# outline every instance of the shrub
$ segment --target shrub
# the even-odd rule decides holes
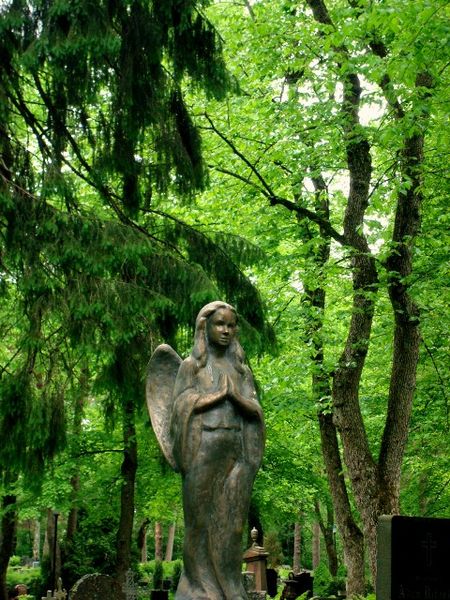
[[[172,582],[172,591],[176,591],[181,576],[182,570],[182,563],[180,560],[176,560],[174,566],[173,565]]]
[[[157,590],[158,589],[162,589],[162,584],[164,576],[163,564],[162,561],[155,561],[155,564],[153,572],[153,589]]]
[[[320,563],[318,567],[314,571],[314,578],[313,585],[314,595],[321,597],[329,595],[329,587],[332,581],[332,577],[327,566],[323,563]]]
[[[8,568],[6,579],[8,589],[13,589],[18,584],[24,584],[27,586],[28,590],[32,596],[39,597],[41,592],[42,584],[40,568],[38,567],[26,567],[20,568],[14,567],[16,568]],[[21,596],[24,600],[28,597],[25,596]]]

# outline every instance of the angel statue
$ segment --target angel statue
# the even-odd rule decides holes
[[[224,302],[216,301],[203,306],[196,319],[194,346],[190,356],[183,361],[170,346],[163,344],[156,349],[149,362],[146,391],[147,403],[153,427],[162,450],[171,466],[181,473],[185,530],[183,557],[184,568],[176,594],[176,600],[246,600],[241,578],[241,539],[248,512],[253,482],[262,458],[265,436],[265,429],[262,411],[257,398],[251,370],[244,362],[244,352],[237,338],[237,314],[235,308]]]

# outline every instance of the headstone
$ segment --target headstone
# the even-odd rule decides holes
[[[124,600],[125,596],[119,583],[113,578],[109,576],[100,574],[88,574],[81,578],[74,586],[70,592],[69,596],[71,600]]]
[[[28,594],[28,589],[26,585],[24,584],[17,584],[15,587],[16,596],[23,596]]]
[[[126,600],[137,600],[138,594],[138,586],[135,573],[131,570],[126,571],[126,577],[125,582],[122,587],[122,589],[125,595]]]
[[[67,596],[67,592],[62,588],[62,580],[60,576],[58,579],[57,589],[55,593],[54,591],[54,599],[57,600],[65,600]]]
[[[309,571],[304,570],[299,573],[290,572],[288,580],[284,580],[284,586],[281,597],[284,600],[293,600],[306,593],[307,593],[307,597],[311,597],[313,592],[313,578]]]
[[[267,592],[270,597],[273,598],[277,595],[278,587],[278,575],[276,570],[272,568],[266,568],[267,588]]]
[[[450,552],[450,519],[443,519],[396,516],[380,516],[378,525],[377,548],[377,600],[450,600],[450,578],[448,572]]]
[[[168,600],[169,595],[169,591],[160,589],[161,590],[151,590],[150,595],[150,599],[153,600]]]

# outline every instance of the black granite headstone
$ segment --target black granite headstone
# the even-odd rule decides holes
[[[276,570],[271,568],[267,568],[266,570],[267,588],[267,592],[270,597],[273,598],[277,595],[277,587],[278,575]]]
[[[396,516],[383,516],[379,518],[378,531],[377,584],[377,600],[450,600],[450,519],[443,519]]]

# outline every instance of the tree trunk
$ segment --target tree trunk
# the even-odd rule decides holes
[[[86,363],[81,370],[80,375],[78,392],[75,401],[73,421],[73,436],[76,445],[82,434],[82,423],[86,401],[88,393],[89,377],[89,371]],[[78,524],[78,499],[80,488],[80,479],[78,463],[76,462],[70,482],[71,488],[71,505],[68,516],[66,532],[66,541],[70,553],[70,547],[76,532]]]
[[[300,522],[296,521],[294,525],[294,537],[293,560],[293,569],[294,573],[299,573],[301,568],[301,526]]]
[[[320,563],[320,526],[318,521],[314,521],[313,525],[312,546],[312,564],[313,570],[317,569]]]
[[[8,600],[8,593],[6,581],[6,574],[10,558],[14,552],[16,537],[17,516],[16,507],[16,496],[11,494],[5,494],[2,500],[2,510],[0,542],[0,600]]]
[[[176,523],[171,523],[169,527],[168,534],[168,536],[166,548],[165,559],[167,561],[172,561],[174,544]]]
[[[336,429],[334,425],[332,414],[323,412],[319,416],[319,422],[322,451],[331,491],[336,520],[342,540],[344,552],[344,560],[347,570],[347,594],[349,598],[358,595],[365,595],[364,539],[361,531],[355,521],[352,512],[345,481],[343,467],[340,455]]]
[[[160,522],[156,522],[155,525],[155,561],[163,561],[163,542],[162,525]]]
[[[71,495],[72,497],[72,505],[70,509],[67,521],[66,536],[66,541],[69,546],[72,542],[77,529],[78,519],[78,508],[76,504],[79,491],[80,487],[80,479],[78,474],[71,477],[70,484],[72,491]]]
[[[321,532],[325,542],[325,546],[327,554],[328,565],[330,573],[333,577],[336,577],[338,568],[337,553],[335,539],[335,533],[334,516],[333,511],[329,503],[327,505],[327,522],[325,523],[322,516],[318,500],[316,498],[315,503],[315,511]]]
[[[33,561],[40,561],[40,539],[41,525],[39,519],[35,519],[33,523]]]
[[[137,468],[137,442],[135,424],[135,412],[133,399],[129,398],[123,398],[123,435],[124,451],[121,472],[122,479],[120,503],[120,513],[119,524],[116,539],[116,545],[117,549],[115,570],[118,581],[124,583],[126,571],[130,568],[133,524],[134,514],[135,481]]]
[[[138,532],[137,539],[137,544],[140,555],[140,562],[143,563],[147,562],[148,558],[147,551],[147,532],[150,521],[148,518],[145,518],[140,527]]]
[[[48,551],[50,570],[49,577],[46,588],[50,590],[55,590],[57,581],[61,574],[61,554],[57,528],[55,531],[55,526],[58,520],[55,516],[55,512],[51,509],[47,509],[47,517],[46,532],[48,547]]]
[[[347,593],[349,597],[365,594],[364,538],[354,519],[349,499],[333,416],[330,410],[332,395],[330,384],[330,377],[324,366],[324,351],[322,335],[323,317],[325,306],[325,289],[320,285],[313,289],[305,288],[305,296],[312,309],[311,314],[310,335],[313,351],[311,357],[314,364],[312,379],[312,399],[319,407],[318,418],[322,452],[337,523],[342,539],[344,550],[344,560],[347,570]],[[322,282],[324,269],[330,254],[330,234],[320,226],[321,244],[311,257],[312,263],[317,275],[317,281]],[[312,176],[315,192],[315,210],[329,220],[329,199],[328,192],[323,176]],[[332,544],[327,543],[327,550],[331,573],[337,573],[337,560],[332,531],[331,534]],[[324,537],[327,538],[324,526]]]

